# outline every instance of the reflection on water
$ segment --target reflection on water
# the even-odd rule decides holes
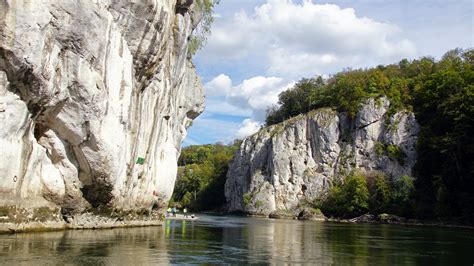
[[[49,264],[58,265],[71,264],[130,265],[168,263],[180,264],[185,263],[269,263],[273,264],[294,263],[347,265],[352,264],[362,265],[367,264],[379,265],[390,264],[431,264],[470,265],[474,264],[474,232],[470,230],[382,225],[363,225],[314,222],[304,222],[289,220],[274,220],[255,218],[212,216],[203,216],[197,221],[167,220],[164,226],[105,230],[82,230],[42,233],[0,235],[0,264]]]

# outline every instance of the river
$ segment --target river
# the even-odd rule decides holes
[[[164,226],[98,230],[74,230],[40,233],[24,233],[8,235],[0,235],[0,264],[9,265],[17,264],[92,265],[185,264],[193,263],[206,264],[255,264],[280,264],[291,263],[295,264],[378,265],[474,265],[474,231],[465,229],[388,225],[360,224],[348,224],[324,222],[285,220],[275,220],[260,218],[224,216],[209,216],[203,215],[196,221],[167,220]]]

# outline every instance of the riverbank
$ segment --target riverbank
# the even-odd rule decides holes
[[[187,220],[191,221],[195,220],[199,220],[199,217],[198,217],[194,215],[195,216],[188,215],[188,217],[185,217],[184,214],[176,214],[176,216],[171,215],[164,218],[167,220]]]
[[[414,226],[435,227],[454,228],[458,228],[474,230],[474,225],[459,224],[451,222],[445,221],[425,221],[414,219],[408,219],[394,215],[384,214],[377,216],[369,214],[365,214],[351,219],[333,218],[323,217],[325,218],[318,217],[315,219],[301,219],[296,216],[292,217],[286,216],[273,216],[271,215],[266,218],[273,219],[279,219],[302,220],[311,220],[329,222],[341,223],[364,224],[384,224],[399,225]],[[267,217],[265,216],[256,216],[258,217]],[[250,216],[254,216],[256,215],[247,215]]]
[[[69,222],[63,221],[28,222],[18,223],[13,223],[9,222],[5,223],[0,223],[0,234],[24,233],[29,232],[42,232],[68,230],[93,229],[127,228],[132,227],[161,226],[165,220],[174,220],[195,221],[201,219],[197,216],[193,216],[189,215],[185,218],[183,214],[176,214],[176,216],[163,217],[163,216],[139,220],[131,220],[125,221],[118,218],[114,218],[99,216],[89,213],[84,213],[69,220]]]
[[[348,219],[330,218],[326,218],[325,221],[328,222],[342,223],[359,224],[382,224],[397,225],[412,226],[429,227],[452,228],[456,228],[474,230],[474,226],[472,225],[459,224],[446,222],[432,221],[409,220],[405,221],[391,221],[369,220],[360,220]]]
[[[0,224],[0,234],[24,233],[33,232],[42,232],[57,231],[70,230],[93,229],[104,229],[121,228],[140,227],[155,226],[159,226],[163,225],[164,221],[140,221],[129,221],[125,222],[121,221],[111,222],[97,223],[93,222],[86,224],[70,224],[58,222],[33,222],[29,223],[19,224],[8,223]]]
[[[149,217],[145,219],[124,221],[119,218],[114,218],[99,216],[89,213],[85,213],[75,217],[68,222],[64,221],[54,221],[18,223],[0,223],[0,234],[24,233],[29,232],[43,232],[69,230],[92,229],[130,228],[135,227],[162,226],[165,220],[172,220],[195,221],[200,220],[200,217],[196,216],[193,219],[190,214],[187,218],[182,214],[176,214],[176,217],[172,216],[168,217]],[[364,215],[351,219],[327,218],[328,217],[313,219],[298,219],[298,217],[280,216],[271,216],[255,215],[240,213],[235,213],[229,214],[213,212],[205,213],[211,216],[229,216],[254,217],[279,220],[290,220],[315,221],[328,223],[351,224],[371,224],[378,225],[382,224],[410,226],[425,227],[456,228],[474,230],[474,226],[470,225],[451,223],[444,221],[433,221],[405,220],[401,217],[394,219],[378,220],[368,215]],[[393,215],[391,218],[397,217]]]
[[[61,217],[60,213],[55,214],[52,219],[41,219],[35,218],[26,220],[22,219],[2,221],[0,223],[0,234],[31,232],[40,232],[66,230],[87,229],[99,229],[122,228],[133,227],[156,226],[163,225],[164,217],[161,212],[151,212],[147,214],[141,214],[139,215],[135,213],[123,214],[123,216],[106,215],[102,215],[91,212],[84,212],[84,213],[64,218]]]

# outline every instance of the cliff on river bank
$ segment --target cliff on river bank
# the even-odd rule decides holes
[[[188,47],[191,34],[202,17],[194,1],[56,1],[0,1],[0,125],[0,143],[2,159],[0,163],[0,231],[44,228],[123,226],[160,223],[161,216],[173,191],[181,143],[191,122],[204,110],[204,96],[200,80],[188,55]]]
[[[411,176],[416,160],[416,145],[419,126],[412,112],[400,111],[392,115],[388,113],[390,102],[387,98],[368,99],[360,108],[355,118],[351,120],[346,114],[327,108],[318,109],[263,129],[244,140],[229,167],[225,189],[229,211],[263,215],[298,212],[306,205],[321,197],[330,188],[331,184],[346,176],[352,169],[357,169],[367,175],[384,175],[387,179],[396,180],[404,176]],[[396,149],[397,153],[387,151]]]

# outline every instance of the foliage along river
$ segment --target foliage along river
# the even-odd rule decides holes
[[[224,216],[201,216],[198,221],[167,220],[163,227],[149,227],[97,230],[74,230],[55,232],[0,235],[0,264],[31,264],[42,265],[46,264],[61,265],[67,264],[90,265],[135,265],[164,263],[179,264],[195,263],[204,264],[217,264],[228,263],[233,264],[264,263],[279,264],[285,263],[330,264],[342,265],[353,264],[384,265],[388,264],[407,265],[413,264],[422,265],[474,265],[474,231],[465,229],[365,224],[348,224],[324,222],[285,220]]]

